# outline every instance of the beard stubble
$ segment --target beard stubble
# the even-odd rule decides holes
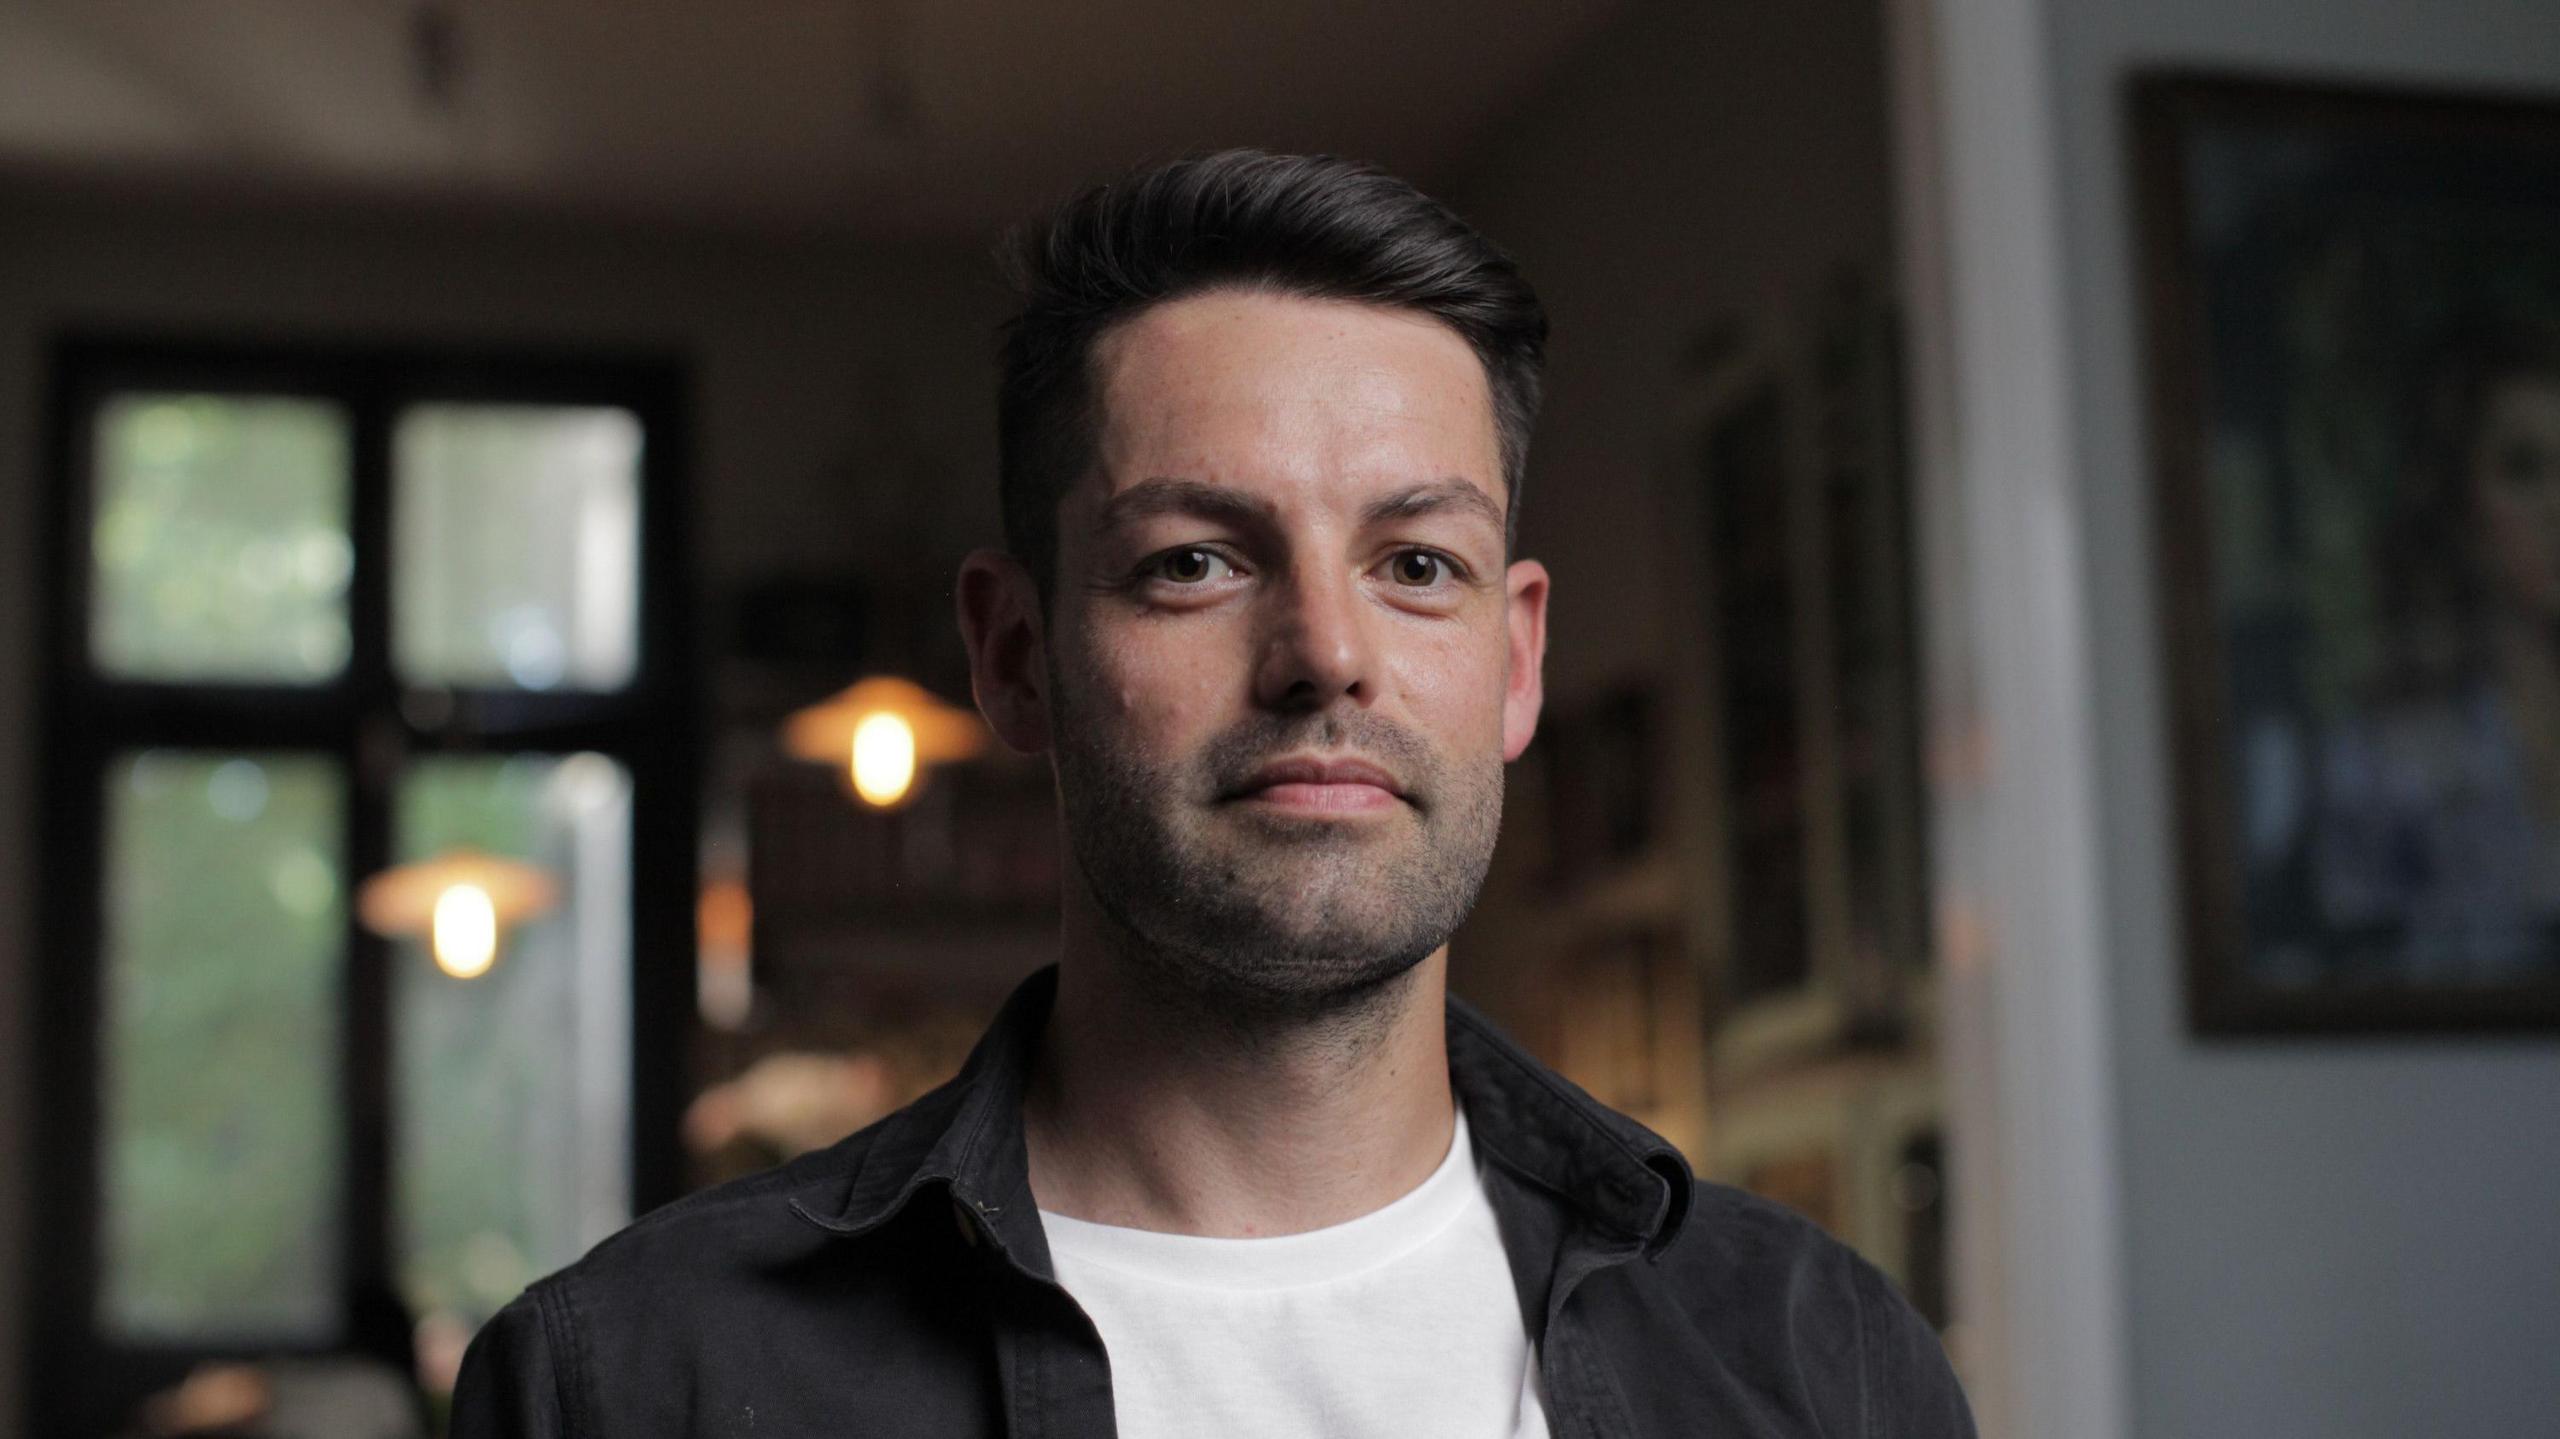
[[[1402,725],[1369,711],[1344,708],[1251,715],[1190,754],[1158,758],[1138,753],[1104,714],[1094,713],[1054,674],[1057,780],[1068,849],[1126,964],[1152,982],[1157,998],[1242,1030],[1348,1020],[1390,998],[1417,965],[1444,944],[1472,908],[1490,863],[1500,819],[1504,770],[1499,756],[1452,761]],[[1407,794],[1387,820],[1317,820],[1262,814],[1229,797],[1261,764],[1296,751],[1359,756],[1396,773]]]

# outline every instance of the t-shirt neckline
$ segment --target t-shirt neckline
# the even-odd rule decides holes
[[[1053,1257],[1114,1270],[1149,1282],[1203,1289],[1259,1291],[1305,1288],[1357,1277],[1412,1253],[1439,1235],[1466,1210],[1478,1184],[1463,1106],[1456,1108],[1449,1150],[1435,1170],[1414,1189],[1378,1209],[1339,1224],[1297,1234],[1250,1238],[1224,1238],[1161,1232],[1098,1223],[1040,1210]]]

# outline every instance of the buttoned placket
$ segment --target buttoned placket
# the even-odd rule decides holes
[[[1047,1269],[1045,1236],[1034,1239],[1000,1206],[964,1197],[955,1190],[950,1201],[978,1284],[996,1358],[1008,1434],[1014,1439],[1117,1439],[1116,1413],[1106,1348],[1091,1319]],[[1004,1236],[1007,1227],[1017,1231],[1013,1243]]]
[[[1549,1430],[1554,1439],[1627,1439],[1635,1433],[1624,1396],[1609,1366],[1592,1349],[1582,1328],[1572,1322],[1572,1300],[1585,1278],[1615,1265],[1637,1261],[1643,1246],[1637,1241],[1602,1242],[1587,1240],[1569,1244],[1559,1265],[1543,1326],[1539,1349],[1542,1378],[1546,1389]]]

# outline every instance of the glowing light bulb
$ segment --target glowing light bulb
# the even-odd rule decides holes
[[[862,799],[876,807],[889,807],[905,797],[914,781],[917,765],[916,731],[903,716],[883,711],[862,719],[853,736],[851,769],[855,790]]]
[[[432,914],[432,948],[435,961],[445,973],[459,979],[472,979],[488,971],[494,959],[497,945],[497,919],[492,897],[477,884],[457,883],[441,891],[434,903]]]

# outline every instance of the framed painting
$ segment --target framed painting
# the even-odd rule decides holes
[[[2213,76],[2150,75],[2132,91],[2146,277],[2167,679],[2171,685],[2191,1022],[2202,1033],[2560,1029],[2560,104],[2321,88]]]

